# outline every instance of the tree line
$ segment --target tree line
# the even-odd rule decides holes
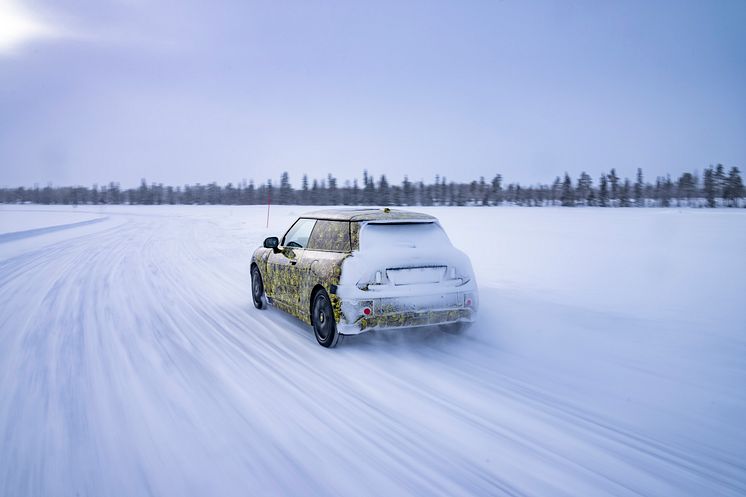
[[[139,187],[123,189],[117,182],[89,187],[77,186],[59,186],[0,188],[0,203],[77,204],[212,204],[251,205],[268,203],[303,205],[460,206],[471,205],[494,206],[504,205],[535,206],[662,207],[678,206],[701,207],[746,207],[744,186],[738,167],[732,167],[727,171],[722,164],[705,168],[702,178],[696,173],[684,172],[675,180],[669,175],[657,177],[654,182],[645,181],[642,170],[638,168],[634,181],[620,177],[614,169],[599,176],[597,181],[584,171],[575,181],[566,173],[551,183],[524,186],[518,183],[506,183],[498,173],[489,181],[482,177],[467,183],[450,181],[444,176],[436,175],[432,183],[410,181],[406,176],[401,184],[391,184],[383,174],[376,180],[364,170],[361,182],[346,180],[342,184],[329,173],[324,179],[310,179],[303,174],[300,189],[293,188],[287,171],[282,173],[279,184],[268,181],[258,185],[246,180],[221,186],[216,183],[172,186],[142,180]]]

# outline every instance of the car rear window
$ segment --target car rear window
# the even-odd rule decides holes
[[[317,220],[308,242],[308,248],[312,249],[339,252],[348,252],[351,250],[350,237],[350,229],[348,221]]]
[[[405,223],[370,223],[364,226],[360,234],[360,250],[390,249],[396,247],[405,247],[420,248],[446,246],[451,246],[450,241],[444,231],[436,222],[409,222]]]

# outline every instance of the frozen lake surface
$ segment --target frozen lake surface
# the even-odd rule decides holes
[[[487,208],[417,208],[439,217],[453,243],[471,256],[481,293],[479,320],[464,336],[450,336],[431,329],[371,333],[345,339],[332,351],[317,345],[310,328],[276,310],[258,311],[251,304],[248,266],[252,251],[268,235],[281,235],[296,215],[316,207],[272,207],[271,228],[265,229],[266,207],[82,206],[78,207],[0,206],[0,496],[236,495],[443,496],[476,495],[630,495],[746,495],[746,210]]]

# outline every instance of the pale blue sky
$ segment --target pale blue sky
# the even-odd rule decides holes
[[[595,177],[612,167],[631,177],[639,166],[650,176],[699,169],[716,162],[746,166],[746,1],[659,2],[387,1],[370,2],[137,0],[0,0],[0,73],[0,185],[85,184],[119,181],[126,186],[136,185],[140,178],[172,184],[275,179],[286,169],[297,186],[303,172],[319,178],[330,172],[342,179],[361,176],[363,168],[398,182],[407,172],[411,179],[430,179],[437,173],[459,181],[502,173],[509,181],[546,182],[567,170],[574,176],[585,170]]]

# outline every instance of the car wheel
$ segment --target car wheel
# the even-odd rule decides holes
[[[258,309],[262,309],[266,307],[266,303],[264,299],[264,291],[262,278],[259,270],[257,266],[253,266],[251,270],[252,290],[252,298],[254,306]]]
[[[312,322],[315,336],[319,344],[324,347],[330,348],[335,346],[339,337],[337,330],[332,306],[329,297],[326,292],[322,289],[315,294],[312,307]]]

